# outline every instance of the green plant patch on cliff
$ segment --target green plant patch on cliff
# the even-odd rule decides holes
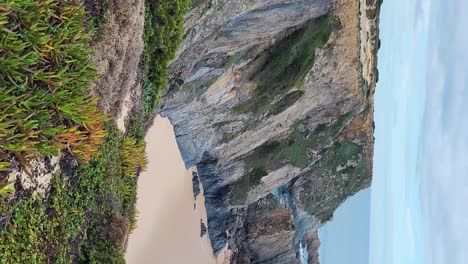
[[[251,99],[236,106],[234,110],[240,113],[252,112],[258,116],[271,110],[273,102],[287,93],[292,88],[300,85],[307,73],[313,66],[315,59],[315,53],[316,49],[323,46],[327,42],[332,30],[332,25],[331,20],[328,16],[324,16],[311,21],[304,26],[281,40],[257,58],[252,64],[250,80],[256,84],[256,88],[251,92]],[[277,107],[276,111],[285,110]]]
[[[229,69],[230,68],[235,64],[244,56],[245,52],[245,50],[241,50],[239,51],[238,51],[229,57],[224,67],[225,69]]]
[[[267,175],[267,171],[263,168],[258,168],[256,167],[251,170],[237,182],[232,192],[231,193],[231,201],[235,204],[241,204],[246,201],[247,195],[247,194],[251,188],[260,184],[263,177]]]
[[[308,131],[301,119],[295,122],[292,133],[285,139],[267,142],[253,150],[253,152],[244,159],[246,175],[233,185],[233,190],[231,196],[231,204],[242,204],[245,200],[249,191],[261,183],[261,178],[267,175],[267,171],[277,170],[288,163],[300,168],[305,168],[320,157],[315,155],[324,148],[326,148],[334,142],[343,128],[351,118],[351,113],[346,113],[337,118],[334,122],[317,126],[313,131]],[[336,157],[327,159],[327,166],[331,167],[335,167],[355,152],[354,145],[343,144],[342,148],[338,151]],[[257,180],[251,180],[250,172],[257,172],[260,170],[266,172]]]
[[[142,97],[141,101],[137,107],[137,112],[131,117],[130,124],[130,134],[134,136],[138,141],[143,141],[145,131],[148,127],[152,119],[151,118],[162,95],[162,91],[168,87],[169,81],[169,71],[168,67],[171,60],[174,59],[184,31],[184,17],[190,6],[191,0],[169,0],[151,1],[147,0],[145,3],[145,16],[143,42],[144,42],[144,48],[141,60],[141,67],[143,76],[141,84],[142,88]]]
[[[341,116],[332,123],[319,125],[315,130],[310,131],[304,126],[303,121],[299,120],[294,124],[292,133],[285,139],[278,141],[269,142],[255,149],[252,154],[245,158],[246,168],[250,168],[261,165],[268,170],[274,170],[283,166],[285,162],[301,168],[307,167],[313,159],[313,151],[317,151],[333,142],[336,138],[342,129],[350,119],[350,113]]]
[[[304,95],[304,91],[300,90],[296,90],[290,92],[284,96],[276,103],[272,105],[270,113],[274,115],[281,113],[282,112],[291,106],[297,101]]]
[[[184,17],[190,6],[191,0],[161,0],[159,1],[146,1],[145,20],[145,26],[143,39],[144,41],[144,50],[142,60],[143,71],[146,77],[151,83],[150,85],[144,83],[143,87],[144,115],[146,119],[153,111],[161,95],[161,91],[165,89],[168,85],[169,78],[168,67],[170,61],[175,57],[178,46],[182,38],[184,27]]]
[[[362,147],[349,141],[335,142],[333,146],[325,151],[322,158],[313,168],[313,173],[316,175],[307,181],[303,186],[304,190],[300,193],[300,199],[307,212],[319,218],[321,222],[326,222],[332,217],[335,210],[345,199],[359,191],[368,175],[368,165],[364,155]]]
[[[75,175],[65,178],[56,175],[52,178],[51,187],[47,198],[42,197],[18,199],[0,205],[0,259],[6,263],[124,263],[123,255],[120,246],[125,241],[130,223],[128,219],[134,215],[134,206],[136,199],[136,191],[137,179],[124,174],[124,156],[122,149],[123,140],[115,126],[110,126],[104,144],[100,147],[99,156],[93,159],[87,164],[80,166]]]

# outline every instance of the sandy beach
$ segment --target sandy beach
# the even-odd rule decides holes
[[[202,264],[221,263],[213,256],[207,234],[200,239],[200,219],[207,223],[202,192],[196,199],[197,206],[195,210],[192,182],[192,170],[186,170],[176,143],[172,126],[168,120],[158,116],[153,126],[149,131],[146,138],[149,163],[148,170],[141,175],[138,184],[138,193],[137,210],[139,211],[137,227],[130,236],[126,256],[127,264],[143,264],[147,263],[156,264],[176,264],[185,263]]]

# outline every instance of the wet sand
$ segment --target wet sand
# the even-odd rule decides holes
[[[176,143],[173,129],[168,119],[164,119],[158,116],[153,126],[149,131],[146,138],[149,162],[148,170],[141,175],[138,184],[138,193],[137,210],[139,211],[137,227],[130,236],[126,256],[127,264],[181,264],[186,263],[201,264],[224,263],[223,259],[217,260],[213,255],[207,234],[200,239],[200,218],[206,224],[206,212],[204,206],[203,189],[197,198],[195,211],[192,183],[192,170],[186,170]]]

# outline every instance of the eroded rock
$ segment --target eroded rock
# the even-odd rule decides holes
[[[263,0],[243,1],[225,0],[211,1],[207,0],[192,8],[186,19],[186,34],[177,56],[171,65],[171,85],[163,100],[160,112],[171,120],[186,168],[196,166],[203,186],[208,217],[208,232],[215,255],[228,244],[232,263],[318,263],[318,229],[333,216],[335,209],[349,197],[370,184],[372,172],[373,140],[373,104],[372,97],[377,79],[378,16],[379,10],[378,1],[326,0]]]

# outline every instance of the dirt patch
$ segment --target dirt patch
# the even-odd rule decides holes
[[[139,82],[138,75],[140,59],[144,46],[142,37],[144,28],[144,0],[112,0],[110,5],[109,16],[108,20],[99,33],[102,34],[103,40],[95,42],[92,47],[95,52],[93,59],[99,75],[99,79],[95,84],[93,88],[93,93],[100,98],[100,106],[115,119],[118,117],[125,119],[125,117],[121,117],[121,111],[125,102],[125,99],[132,90],[135,89]]]
[[[140,83],[137,83],[137,84],[136,88],[132,88],[133,90],[128,92],[125,97],[121,104],[121,109],[119,114],[118,115],[116,122],[119,129],[120,130],[125,133],[126,132],[127,124],[127,120],[130,115],[131,117],[130,111],[131,113],[131,109],[137,104],[134,102],[138,102],[139,98],[141,98],[141,93],[142,89]]]

